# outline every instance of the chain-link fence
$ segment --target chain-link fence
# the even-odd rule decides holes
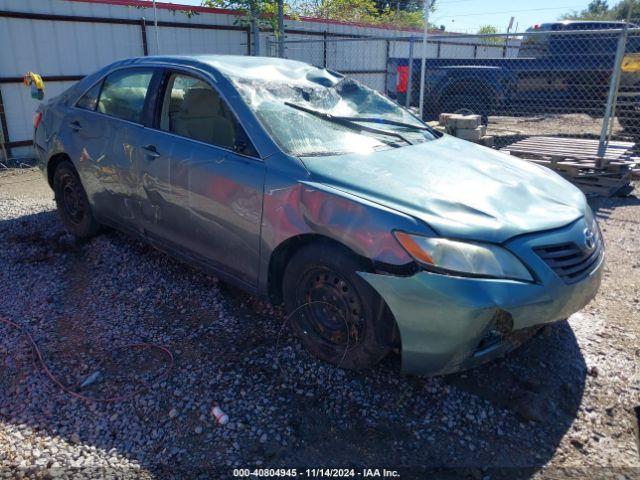
[[[637,107],[640,96],[640,72],[636,72],[636,52],[640,56],[640,29],[626,27],[621,23],[588,22],[570,23],[557,22],[519,34],[495,34],[487,35],[447,34],[429,35],[426,46],[424,83],[422,79],[422,37],[334,38],[330,37],[285,41],[285,58],[300,60],[347,74],[422,114],[426,120],[437,119],[440,113],[471,112],[481,115],[498,142],[508,143],[515,138],[534,135],[544,135],[599,138],[633,138],[640,129],[640,111]],[[278,51],[272,43],[268,51],[275,56]],[[421,92],[425,101],[420,106]]]

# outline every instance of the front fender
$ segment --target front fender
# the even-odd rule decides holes
[[[434,234],[425,224],[407,215],[327,185],[306,180],[287,182],[268,174],[265,188],[262,227],[262,244],[259,289],[265,293],[268,288],[268,268],[272,253],[282,244],[293,237],[308,234],[316,234],[339,242],[358,254],[373,261],[396,266],[405,265],[413,261],[396,240],[392,233],[395,228],[430,235]]]

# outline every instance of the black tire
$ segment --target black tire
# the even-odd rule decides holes
[[[460,86],[445,93],[440,102],[440,109],[442,113],[453,113],[476,114],[481,115],[483,124],[488,125],[488,116],[495,114],[497,101],[493,92],[488,91],[488,86],[472,84],[464,87]],[[474,91],[474,94],[469,93]]]
[[[395,323],[391,314],[381,297],[355,272],[366,270],[366,265],[346,249],[329,243],[318,243],[305,246],[293,255],[285,270],[283,282],[284,301],[292,328],[311,354],[331,364],[347,369],[365,369],[373,366],[388,354],[393,345]]]
[[[633,109],[622,109],[618,108],[617,117],[618,121],[623,128],[624,132],[635,137],[640,136],[640,111]]]
[[[70,161],[65,160],[58,164],[53,175],[53,188],[58,212],[61,220],[68,231],[78,238],[88,238],[94,236],[98,231],[100,226],[94,216],[85,191],[76,170]]]

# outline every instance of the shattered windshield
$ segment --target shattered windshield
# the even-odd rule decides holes
[[[257,115],[264,126],[284,151],[294,156],[332,155],[346,153],[367,153],[382,149],[395,148],[427,141],[435,138],[434,134],[417,118],[377,92],[353,80],[319,68],[309,67],[305,75],[287,79],[280,77],[269,79],[234,77],[232,81],[248,105]]]

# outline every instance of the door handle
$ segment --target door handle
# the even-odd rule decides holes
[[[142,147],[143,152],[144,151],[145,155],[152,158],[153,159],[160,157],[160,153],[158,152],[156,147],[153,145],[147,145]]]
[[[81,124],[78,120],[74,120],[70,122],[69,123],[69,127],[75,132],[82,130],[82,126]]]

